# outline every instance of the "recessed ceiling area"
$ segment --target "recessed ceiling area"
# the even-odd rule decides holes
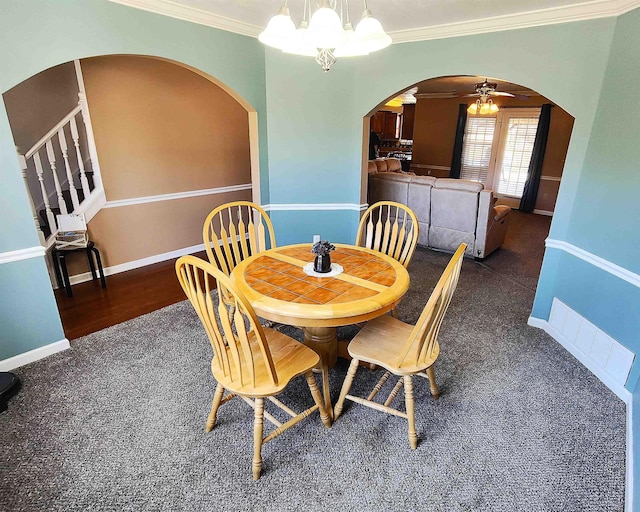
[[[539,96],[537,92],[523,86],[495,78],[483,76],[464,75],[462,76],[453,76],[441,77],[425,80],[409,88],[394,98],[399,100],[404,104],[416,103],[416,97],[422,95],[434,97],[445,98],[463,97],[463,96],[474,93],[476,85],[486,80],[497,84],[496,90],[502,92],[506,92],[518,95],[531,96]]]

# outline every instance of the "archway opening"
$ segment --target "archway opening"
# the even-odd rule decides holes
[[[108,285],[103,291],[88,271],[87,258],[80,252],[69,254],[67,265],[74,295],[68,298],[62,289],[55,291],[66,335],[70,339],[184,299],[175,279],[153,279],[134,293],[116,293],[114,285],[124,279],[121,275],[149,265],[166,266],[172,273],[172,262],[178,255],[198,253],[202,250],[202,223],[210,210],[222,203],[235,200],[259,200],[256,112],[243,100],[209,75],[179,63],[154,57],[114,55],[89,58],[62,64],[39,73],[6,92],[3,97],[16,144],[23,155],[30,154],[24,180],[32,199],[35,224],[40,228],[42,244],[51,249],[56,226],[49,225],[58,213],[85,212],[89,237],[100,251]],[[80,168],[85,168],[91,194],[100,189],[103,196],[97,207],[83,205],[87,190],[82,189]],[[85,99],[87,109],[73,116],[73,126],[62,121],[78,106],[78,96]],[[130,305],[113,303],[114,295],[128,301]],[[54,287],[59,284],[51,271]],[[85,124],[89,134],[82,135]]]
[[[440,250],[452,250],[443,239],[449,238],[487,248],[487,241],[479,239],[482,229],[470,219],[463,219],[465,209],[450,198],[450,203],[434,202],[423,196],[431,191],[427,177],[437,180],[454,178],[481,183],[484,190],[491,190],[492,207],[511,208],[505,238],[489,251],[470,250],[469,254],[480,258],[487,266],[504,269],[508,266],[527,286],[535,289],[544,252],[544,240],[548,233],[557,197],[574,120],[570,114],[532,89],[503,80],[479,76],[445,76],[417,82],[385,99],[365,117],[364,154],[369,153],[369,163],[362,173],[369,200],[382,199],[372,182],[383,183],[387,194],[400,194],[392,198],[412,202],[421,215],[421,245]],[[530,175],[530,162],[535,155],[542,160],[532,205],[525,214],[521,206],[524,188]],[[541,110],[544,104],[551,104],[548,129],[542,156],[534,151]],[[396,177],[416,175],[405,188],[399,186],[397,181],[370,179],[380,171],[396,170]],[[451,224],[440,228],[430,222],[433,209],[448,208]],[[466,110],[477,102],[494,105],[490,112],[473,114]],[[376,148],[370,141],[380,142]]]

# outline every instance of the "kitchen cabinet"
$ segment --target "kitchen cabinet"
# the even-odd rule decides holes
[[[398,137],[396,130],[398,115],[397,113],[388,111],[378,111],[372,116],[370,124],[371,125],[371,129],[379,135],[381,139],[397,139]]]

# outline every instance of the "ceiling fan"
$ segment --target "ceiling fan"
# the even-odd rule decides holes
[[[529,96],[518,94],[514,94],[507,92],[496,91],[498,84],[494,82],[489,82],[486,78],[485,81],[480,83],[475,83],[475,92],[468,94],[459,96],[462,97],[479,97],[483,102],[487,101],[491,97],[509,97],[523,99],[529,99]]]

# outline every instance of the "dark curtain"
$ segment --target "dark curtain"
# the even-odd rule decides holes
[[[449,177],[459,179],[460,177],[462,157],[463,141],[467,117],[467,104],[459,104],[459,111],[455,137],[452,159]]]
[[[519,208],[522,212],[533,212],[538,192],[544,157],[547,143],[550,121],[550,117],[552,104],[544,104],[541,109],[533,150],[526,180]]]

